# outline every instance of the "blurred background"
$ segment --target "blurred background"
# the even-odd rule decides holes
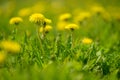
[[[27,22],[28,18],[29,15],[33,13],[40,12],[38,13],[42,13],[47,17],[53,20],[53,26],[56,26],[56,22],[59,15],[63,13],[71,13],[72,15],[76,15],[81,11],[90,11],[90,7],[92,6],[96,6],[96,5],[101,7],[105,9],[110,15],[111,16],[116,18],[120,17],[119,15],[120,11],[120,6],[119,8],[120,2],[120,0],[0,0],[0,31],[1,35],[8,35],[10,30],[9,19],[12,17],[17,16],[21,16],[25,18],[26,18],[26,24],[23,24],[23,26],[28,26]],[[28,17],[25,17],[26,16]],[[23,30],[23,27],[22,28]]]

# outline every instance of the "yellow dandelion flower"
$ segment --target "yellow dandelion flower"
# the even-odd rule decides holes
[[[65,30],[65,26],[69,23],[64,21],[59,21],[57,24],[57,30],[61,31]]]
[[[45,18],[45,20],[44,20],[46,24],[48,24],[52,23],[52,20],[50,19]]]
[[[83,44],[90,44],[94,41],[92,39],[88,38],[84,38],[82,41]]]
[[[74,20],[76,21],[74,22],[78,22],[77,23],[85,20],[91,17],[91,13],[89,12],[80,12],[78,16],[76,16]]]
[[[6,51],[12,53],[19,53],[21,48],[20,44],[16,42],[12,41],[9,41],[5,40],[6,41],[2,41],[0,44],[1,48],[2,48]]]
[[[44,29],[46,34],[47,33],[52,29],[52,26],[48,25],[46,25]],[[38,31],[43,32],[43,27],[40,27],[40,30]]]
[[[60,14],[59,19],[61,21],[67,21],[68,20],[73,16],[69,13],[65,13],[61,15]]]
[[[9,23],[12,24],[18,25],[19,23],[23,21],[23,19],[19,17],[14,17],[10,19]]]
[[[19,16],[24,17],[29,16],[31,13],[31,9],[29,8],[24,8],[22,9],[18,12],[18,14]]]
[[[92,10],[93,13],[97,14],[101,14],[105,12],[105,9],[101,6],[92,6],[91,10]]]
[[[4,51],[0,51],[0,64],[4,62],[6,58],[6,55]]]
[[[80,29],[79,28],[79,26],[73,23],[70,24],[69,23],[66,27],[65,25],[65,29],[70,30]]]
[[[44,19],[45,19],[44,15],[43,15],[39,13],[35,13],[33,14],[29,17],[29,21],[39,25],[42,23],[43,23]]]

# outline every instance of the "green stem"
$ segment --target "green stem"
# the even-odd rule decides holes
[[[44,50],[42,45],[42,41],[39,33],[39,27],[36,28],[36,29],[38,40],[39,40],[42,53],[44,54]]]
[[[15,40],[16,38],[17,30],[17,26],[15,26],[12,32],[13,38],[12,36],[12,40]]]
[[[41,23],[43,24],[43,30],[42,37],[44,40],[45,36],[45,31],[46,23],[45,22]]]

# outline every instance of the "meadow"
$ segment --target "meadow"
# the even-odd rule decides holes
[[[102,1],[93,0],[53,0],[0,0],[0,80],[120,80],[120,22],[120,0],[100,0]]]

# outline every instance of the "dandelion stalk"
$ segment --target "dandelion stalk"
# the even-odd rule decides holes
[[[45,32],[46,22],[43,22],[43,27],[42,38],[43,40],[45,37]]]
[[[71,51],[72,46],[73,42],[72,44],[72,39],[73,35],[72,37],[73,34],[71,30],[70,33],[68,36],[67,46]]]
[[[39,27],[36,28],[36,29],[38,40],[39,40],[42,53],[44,54],[44,50],[42,44],[42,42],[39,31]]]

